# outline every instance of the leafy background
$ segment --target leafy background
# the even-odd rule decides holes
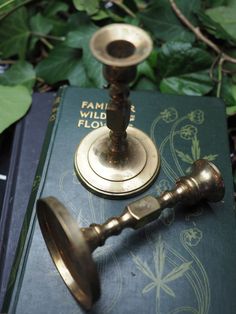
[[[131,85],[132,89],[156,90],[163,93],[200,96],[205,95],[219,97],[224,100],[230,121],[235,121],[236,109],[236,0],[128,0],[70,0],[66,1],[56,0],[45,1],[21,0],[0,0],[0,133],[11,124],[24,115],[30,106],[32,91],[44,92],[57,89],[62,84],[76,85],[82,87],[102,87],[104,83],[100,64],[92,56],[89,49],[89,40],[92,33],[100,27],[113,22],[127,23],[140,26],[148,32],[153,39],[154,47],[150,57],[138,67],[138,72],[135,82]],[[177,7],[195,30],[200,31],[207,40],[203,40],[181,21],[179,16],[173,8],[173,4]],[[235,127],[230,127],[230,132],[235,136]],[[215,48],[209,42],[216,46]]]

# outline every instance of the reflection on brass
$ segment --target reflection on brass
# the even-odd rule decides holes
[[[53,197],[48,197],[37,201],[37,214],[42,233],[52,258],[58,270],[70,291],[79,303],[86,309],[90,309],[95,301],[97,301],[100,295],[100,284],[98,274],[94,263],[91,254],[98,246],[102,246],[108,237],[119,234],[125,228],[130,228],[137,229],[158,218],[164,208],[176,206],[178,204],[192,205],[202,200],[213,202],[220,201],[224,195],[224,185],[222,177],[215,165],[205,160],[198,160],[193,164],[191,174],[187,176],[179,178],[173,190],[164,192],[161,196],[155,197],[150,195],[146,196],[127,205],[123,213],[118,217],[112,217],[103,224],[92,224],[87,228],[79,228],[76,222],[71,216],[68,211],[58,200]]]
[[[110,99],[106,113],[107,117],[106,126],[93,131],[84,138],[77,149],[75,156],[75,169],[80,179],[91,191],[111,198],[120,197],[127,197],[141,192],[149,186],[155,179],[160,166],[160,159],[159,154],[154,144],[148,135],[138,129],[129,127],[131,103],[129,99],[129,84],[136,78],[136,67],[141,62],[149,55],[152,49],[152,42],[149,36],[141,29],[135,26],[123,24],[112,24],[98,30],[93,36],[90,43],[90,48],[94,56],[103,63],[103,73],[105,78],[109,84]]]

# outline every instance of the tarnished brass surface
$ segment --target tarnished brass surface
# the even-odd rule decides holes
[[[67,210],[58,200],[52,197],[42,199],[37,202],[37,213],[42,233],[53,260],[57,268],[69,289],[73,295],[81,305],[87,309],[91,308],[92,304],[97,300],[100,294],[100,286],[98,276],[92,259],[91,254],[98,246],[102,246],[108,237],[119,234],[125,228],[130,228],[137,229],[158,218],[164,208],[174,206],[178,204],[194,204],[202,200],[213,202],[220,201],[224,195],[224,183],[220,172],[215,165],[205,160],[198,160],[193,165],[191,174],[187,176],[179,178],[176,183],[176,187],[173,190],[164,192],[161,196],[155,197],[150,195],[146,196],[127,205],[123,213],[118,217],[112,217],[103,224],[92,224],[87,228],[80,229]]]
[[[109,153],[109,135],[107,127],[102,127],[90,133],[83,139],[78,148],[75,155],[75,166],[76,170],[83,182],[85,182],[87,187],[97,193],[105,196],[122,197],[128,197],[132,193],[133,195],[138,193],[149,187],[155,178],[160,166],[160,160],[156,148],[151,140],[144,132],[132,127],[128,128],[128,133],[127,140],[128,148],[120,160],[116,162],[113,160],[114,155]]]
[[[90,249],[79,227],[66,208],[56,199],[52,197],[49,197],[45,200],[38,200],[37,205],[37,214],[41,230],[51,256],[59,272],[70,291],[78,302],[86,309],[90,309],[93,303],[97,301],[100,296],[100,283],[97,271],[90,252]]]
[[[82,140],[76,152],[75,159],[75,168],[79,178],[92,192],[113,198],[120,197],[125,197],[142,192],[145,189],[152,183],[158,172],[160,165],[159,154],[154,144],[150,138],[140,130],[136,129],[127,128],[129,124],[131,103],[129,99],[129,84],[136,78],[136,66],[148,56],[152,48],[152,42],[148,34],[138,27],[124,24],[111,24],[100,29],[93,35],[90,44],[90,48],[93,54],[99,61],[103,62],[103,74],[109,85],[110,100],[106,111],[107,121],[106,119],[107,128],[98,129],[93,131]],[[87,162],[84,158],[88,158]]]
[[[105,64],[115,67],[125,67],[129,66],[136,65],[146,59],[149,55],[152,49],[152,42],[148,34],[140,28],[132,25],[124,24],[112,24],[102,28],[95,33],[91,39],[90,48],[94,56],[100,61]]]

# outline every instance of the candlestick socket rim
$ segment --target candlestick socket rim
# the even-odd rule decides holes
[[[96,32],[92,35],[90,42],[90,48],[95,58],[104,64],[116,67],[125,67],[137,65],[143,61],[148,57],[152,50],[153,46],[152,40],[148,34],[143,30],[136,26],[127,24],[115,23],[101,28]],[[109,53],[109,47],[112,43],[116,44],[117,43],[127,45],[127,56],[121,57]],[[115,48],[111,50],[115,52]],[[130,48],[133,46],[133,50]]]

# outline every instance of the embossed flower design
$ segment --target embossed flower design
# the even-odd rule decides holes
[[[197,131],[198,132],[196,127],[192,125],[189,124],[184,126],[180,129],[180,135],[182,139],[187,140],[191,140],[197,135]]]
[[[168,180],[164,179],[162,179],[156,186],[156,190],[158,194],[162,194],[164,191],[172,189],[171,188],[171,186]]]
[[[199,229],[195,227],[193,228],[187,229],[183,231],[183,239],[185,243],[189,246],[193,247],[198,245],[202,238],[202,231]]]
[[[168,108],[161,112],[160,114],[164,122],[169,123],[174,122],[178,117],[178,113],[175,108],[171,107],[169,108]]]
[[[192,122],[196,124],[202,124],[204,121],[204,113],[203,111],[198,109],[199,110],[192,111],[188,116],[189,120]]]

